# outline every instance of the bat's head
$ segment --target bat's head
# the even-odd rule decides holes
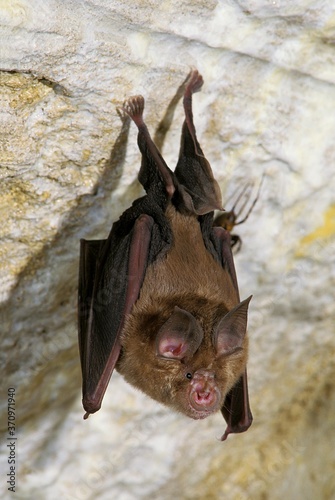
[[[250,297],[228,312],[213,314],[211,320],[196,312],[192,313],[175,305],[170,315],[153,335],[152,326],[158,323],[153,319],[140,329],[147,333],[147,339],[151,337],[151,342],[140,342],[138,335],[136,347],[125,342],[125,349],[118,368],[127,380],[155,399],[195,419],[203,419],[222,408],[226,395],[235,384],[245,369],[247,359],[248,343],[246,335],[247,325],[247,314]]]
[[[245,369],[247,358],[247,342],[246,335],[249,298],[239,304],[229,312],[216,318],[210,332],[205,333],[208,322],[204,323],[204,329],[196,318],[187,311],[176,307],[171,315],[159,330],[156,339],[156,356],[175,363],[174,371],[175,379],[171,385],[169,404],[194,419],[201,419],[221,409],[226,395]]]

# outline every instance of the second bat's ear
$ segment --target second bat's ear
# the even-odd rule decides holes
[[[180,360],[193,355],[199,347],[202,341],[204,333],[200,325],[193,315],[186,311],[176,306],[175,305],[174,312],[162,326],[158,332],[156,339],[156,354],[161,357],[171,359]]]
[[[247,320],[248,306],[252,296],[241,302],[221,319],[214,330],[213,341],[215,347],[218,354],[218,356],[226,354],[242,346],[247,329]]]

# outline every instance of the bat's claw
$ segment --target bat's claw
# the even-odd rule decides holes
[[[137,126],[143,125],[143,116],[144,106],[145,102],[143,96],[139,95],[138,95],[128,98],[123,104],[123,111],[135,122]]]
[[[187,81],[187,85],[185,91],[185,97],[191,97],[192,94],[199,91],[204,83],[202,75],[199,73],[197,69],[193,69],[190,73]]]

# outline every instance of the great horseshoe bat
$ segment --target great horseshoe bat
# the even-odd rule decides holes
[[[248,429],[253,419],[249,406],[246,366],[248,352],[247,325],[248,299],[240,301],[231,248],[230,233],[221,227],[213,227],[213,209],[222,209],[220,190],[196,137],[192,109],[192,94],[200,90],[204,81],[197,70],[192,70],[186,83],[183,101],[185,116],[182,132],[179,158],[174,172],[168,167],[151,138],[143,119],[144,101],[142,96],[131,97],[124,103],[123,111],[131,117],[138,129],[138,144],[143,158],[138,177],[147,194],[134,202],[113,225],[107,240],[81,240],[79,284],[79,343],[83,381],[83,405],[86,412],[84,418],[100,409],[102,400],[114,368],[122,374],[127,381],[154,399],[194,419],[202,419],[217,411],[221,411],[228,425],[222,438]]]

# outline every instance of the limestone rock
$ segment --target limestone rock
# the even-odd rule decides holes
[[[335,211],[334,191],[335,70],[334,61],[335,5],[320,0],[276,1],[258,0],[110,2],[106,1],[16,0],[0,4],[1,186],[0,273],[1,293],[1,431],[7,440],[7,389],[15,387],[17,415],[17,491],[21,498],[110,499],[252,499],[265,498],[310,499],[335,497],[334,465],[335,355],[334,309]],[[199,423],[174,414],[129,387],[118,374],[114,374],[101,411],[83,422],[76,326],[76,295],[80,238],[106,237],[113,221],[142,192],[136,180],[139,163],[135,127],[122,122],[116,109],[127,96],[142,93],[146,99],[146,120],[153,135],[191,66],[198,67],[206,83],[194,100],[198,136],[227,201],[236,188],[250,180],[256,188],[265,174],[260,198],[248,221],[237,229],[244,243],[235,261],[242,299],[253,293],[249,324],[250,346],[249,377],[254,423],[247,433],[218,442],[225,426],[220,414]],[[172,168],[177,158],[183,112],[179,103],[162,145],[163,155]],[[7,493],[8,452],[4,443],[1,448],[2,490]]]

